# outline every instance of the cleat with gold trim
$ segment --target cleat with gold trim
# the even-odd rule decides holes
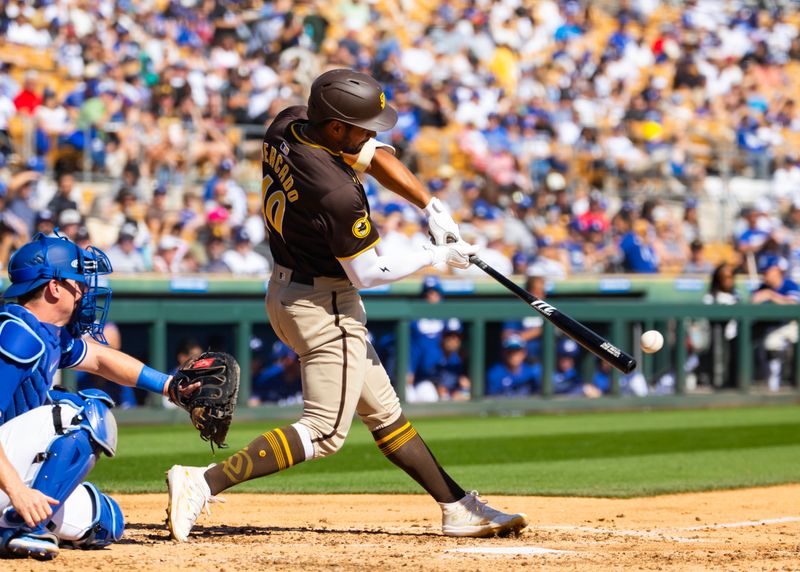
[[[204,477],[207,467],[194,467],[175,465],[167,473],[167,482],[169,493],[169,504],[167,510],[167,525],[172,537],[180,542],[186,542],[190,532],[202,512],[210,513],[209,504],[215,502],[225,502],[224,499],[212,496],[208,485]]]

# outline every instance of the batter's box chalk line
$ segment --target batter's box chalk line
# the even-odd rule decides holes
[[[490,547],[471,547],[457,548],[445,550],[448,553],[490,554],[499,555],[560,555],[573,554],[573,551],[560,550],[531,546]]]
[[[602,528],[597,528],[585,526],[561,526],[557,525],[551,526],[541,526],[537,528],[543,529],[586,532],[592,533],[669,540],[677,542],[703,542],[703,538],[689,538],[671,535],[668,533],[709,531],[719,529],[751,527],[800,521],[800,517],[794,516],[729,523],[722,523],[679,528],[675,527],[671,528],[651,529],[646,531]]]

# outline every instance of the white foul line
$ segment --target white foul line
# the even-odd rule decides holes
[[[583,526],[541,526],[536,528],[556,530],[567,530],[606,534],[647,538],[654,538],[679,542],[702,542],[704,539],[694,538],[688,538],[677,536],[671,536],[663,534],[670,532],[695,531],[749,527],[800,521],[800,517],[794,516],[788,516],[778,518],[707,525],[678,528],[654,529],[646,531],[602,528],[598,528]]]
[[[506,555],[529,554],[571,554],[573,551],[558,550],[532,546],[506,547],[490,547],[483,546],[479,547],[469,547],[450,549],[444,551],[447,552],[480,554],[502,554]]]
[[[699,542],[702,540],[695,538],[689,538],[674,536],[669,536],[657,530],[645,531],[601,528],[597,528],[581,526],[542,526],[535,528],[558,530],[577,531],[625,536],[629,536],[645,538],[652,538],[662,540],[669,540],[677,542]]]
[[[754,521],[745,521],[741,522],[699,526],[683,528],[679,530],[693,531],[697,530],[716,529],[735,528],[776,524],[790,522],[796,522],[800,521],[800,517],[794,517],[790,516],[771,519],[765,519]]]

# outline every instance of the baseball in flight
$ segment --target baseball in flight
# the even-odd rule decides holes
[[[659,332],[655,330],[650,330],[642,333],[640,340],[640,346],[643,351],[647,353],[653,353],[658,351],[663,347],[664,341],[663,335]]]

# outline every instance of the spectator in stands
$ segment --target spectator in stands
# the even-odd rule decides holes
[[[461,231],[466,240],[472,240],[472,243],[481,245],[480,256],[482,260],[502,274],[507,276],[513,274],[513,265],[510,258],[504,253],[503,232],[499,220],[492,218],[492,222],[480,221],[480,226],[473,231],[467,228]],[[454,270],[454,273],[460,276],[482,276],[483,271],[472,264],[469,268],[462,270]]]
[[[540,364],[529,364],[526,360],[527,354],[525,341],[517,335],[511,335],[502,340],[502,361],[489,367],[486,380],[487,384],[486,389],[487,396],[498,397],[511,397],[528,396],[540,391],[542,373]]]
[[[688,260],[689,256],[689,248],[683,240],[682,234],[677,231],[675,223],[672,220],[666,219],[655,222],[655,235],[652,242],[652,249],[658,264],[659,271],[676,273],[682,271]]]
[[[57,142],[58,138],[71,132],[74,128],[66,108],[60,103],[55,91],[49,88],[44,88],[42,104],[35,110],[36,128],[36,154],[44,158],[53,147],[53,143]]]
[[[649,222],[643,219],[634,220],[632,227],[621,236],[619,246],[622,256],[622,265],[625,271],[636,273],[656,273],[659,269],[659,261],[652,245],[653,241],[653,231]]]
[[[251,406],[263,403],[276,403],[283,405],[302,403],[302,393],[300,369],[300,363],[297,355],[287,346],[279,340],[272,345],[271,364],[254,376],[252,394],[248,401]]]
[[[381,239],[378,248],[382,255],[386,255],[392,253],[407,252],[412,246],[411,238],[403,231],[406,224],[404,213],[404,207],[398,203],[390,203],[384,206],[383,218],[383,222],[381,226]]]
[[[684,204],[684,212],[682,226],[680,230],[683,240],[690,244],[700,239],[698,211],[698,203],[696,199],[687,199]]]
[[[108,256],[113,268],[116,273],[139,273],[144,272],[148,269],[141,251],[137,247],[135,243],[136,234],[138,229],[135,223],[129,222],[122,225],[119,233],[117,242],[106,252]]]
[[[757,253],[765,243],[769,237],[769,225],[767,220],[763,218],[764,214],[758,205],[753,207],[749,207],[742,209],[741,216],[745,219],[747,226],[746,230],[737,238],[737,249],[746,256]]]
[[[533,201],[530,196],[520,191],[516,191],[511,196],[511,208],[506,211],[503,221],[503,244],[509,247],[512,247],[524,253],[531,253],[535,252],[536,246],[536,240],[531,228],[527,225],[527,218],[529,211],[533,206]]]
[[[683,273],[690,274],[707,274],[713,270],[713,267],[710,261],[705,258],[704,250],[705,248],[703,243],[699,239],[695,239],[689,246],[689,258],[683,268]]]
[[[778,391],[781,383],[783,364],[786,360],[788,351],[798,340],[798,325],[796,320],[777,324],[769,324],[760,333],[761,343],[767,355],[768,377],[768,387],[770,391]],[[796,305],[800,303],[800,287],[793,281],[785,277],[788,264],[785,259],[776,258],[765,269],[763,282],[752,294],[751,301],[756,304],[768,303],[782,305]]]
[[[442,356],[442,361],[437,365],[434,382],[438,391],[440,401],[454,400],[459,401],[470,399],[471,382],[467,374],[467,365],[463,352],[462,345],[464,332],[463,325],[459,319],[451,318],[446,321],[441,340]]]
[[[566,279],[569,259],[567,253],[556,245],[551,237],[545,236],[538,239],[538,250],[536,255],[528,270],[528,274],[542,274],[554,279]]]
[[[12,212],[6,208],[7,194],[7,189],[4,183],[0,180],[0,263],[3,269],[14,250],[23,244],[28,240],[28,229],[24,222],[20,219]]]
[[[170,210],[167,206],[167,188],[163,185],[159,183],[153,191],[152,199],[145,212],[145,220],[152,233],[157,235],[167,230],[176,222]]]
[[[55,228],[55,221],[54,214],[48,209],[43,209],[36,214],[35,225],[31,236],[32,236],[40,232],[47,236],[53,236]]]
[[[176,224],[180,226],[184,234],[184,238],[192,238],[196,237],[198,229],[202,227],[206,221],[206,215],[201,197],[196,193],[190,191],[184,193],[182,197],[182,207],[178,212],[176,218]]]
[[[599,389],[590,384],[584,384],[580,373],[577,367],[577,361],[581,353],[579,345],[568,337],[562,336],[557,340],[556,349],[556,365],[553,377],[553,393],[557,394],[596,397],[601,394]]]
[[[76,231],[75,236],[75,242],[81,249],[87,250],[93,244],[90,233],[87,227],[83,224],[81,224]]]
[[[512,336],[519,336],[526,344],[526,360],[531,363],[537,363],[541,361],[542,354],[541,337],[545,320],[536,312],[524,317],[520,320],[511,320],[503,322],[501,335],[504,340]],[[547,296],[545,273],[539,268],[535,267],[529,270],[525,286],[526,290],[541,300]]]
[[[231,273],[230,267],[223,261],[223,257],[227,249],[226,243],[222,237],[212,235],[207,239],[205,251],[206,259],[205,264],[201,267],[201,271],[211,273]]]
[[[78,229],[83,221],[81,214],[75,209],[65,209],[58,215],[59,234],[68,238],[74,242]]]
[[[222,261],[230,270],[234,275],[245,275],[261,277],[266,277],[270,270],[270,266],[267,260],[261,255],[255,252],[248,232],[244,227],[240,226],[233,229],[233,247],[227,250],[222,256]]]
[[[73,195],[75,183],[75,179],[74,174],[70,171],[62,171],[56,174],[56,193],[48,205],[48,208],[55,213],[58,218],[64,210],[70,209],[78,211],[78,203],[74,200]]]
[[[228,237],[231,226],[244,224],[248,205],[240,182],[256,180],[260,126],[288,103],[298,101],[318,66],[341,65],[373,69],[402,118],[390,136],[404,162],[430,172],[430,157],[446,156],[458,174],[434,173],[445,184],[443,200],[466,219],[478,197],[497,214],[506,255],[518,248],[533,257],[532,237],[549,239],[561,250],[565,219],[584,216],[579,180],[588,180],[593,188],[591,213],[602,203],[608,217],[617,198],[682,194],[699,200],[705,188],[706,171],[717,174],[732,164],[735,174],[748,164],[757,176],[774,176],[776,200],[791,200],[794,186],[788,179],[797,160],[780,158],[793,149],[799,125],[793,72],[800,48],[795,12],[754,7],[748,15],[710,17],[704,4],[688,6],[679,16],[661,1],[621,10],[628,23],[601,5],[585,10],[576,3],[547,1],[511,10],[502,1],[444,7],[431,11],[398,11],[387,30],[374,6],[361,2],[322,15],[307,7],[272,6],[271,12],[249,21],[246,10],[213,3],[193,9],[190,19],[175,2],[160,3],[147,10],[110,11],[75,8],[65,20],[50,3],[7,3],[4,40],[12,54],[16,43],[39,48],[34,61],[0,70],[0,157],[10,157],[13,136],[17,154],[28,152],[22,142],[34,135],[33,153],[53,160],[44,148],[56,139],[58,160],[115,179],[142,170],[121,186],[144,200],[154,180],[175,189],[188,188],[214,170],[211,191],[219,178],[231,182],[218,192],[230,218],[214,231]],[[611,230],[583,221],[570,250],[584,259],[574,270],[596,272],[623,269],[610,255]],[[55,213],[70,207],[120,228],[126,218],[142,223],[155,219],[144,211],[109,217],[101,208],[91,213],[69,204],[51,206]],[[181,236],[190,242],[216,205],[210,205],[182,227]],[[29,100],[19,108],[34,112],[39,132],[28,133],[12,98]],[[687,204],[687,223],[673,230],[687,245],[699,237]],[[139,248],[155,247],[161,233],[142,231],[137,236]],[[47,205],[46,179],[34,195],[33,213]],[[745,160],[722,153],[733,136]],[[251,138],[232,123],[258,124],[256,139]],[[462,193],[453,192],[462,181],[470,183],[488,181]],[[97,188],[100,204],[117,194]],[[520,203],[518,197],[531,197],[536,209]],[[769,206],[773,221],[783,206]],[[663,259],[659,271],[675,267]],[[393,33],[394,28],[411,31],[406,36]],[[254,225],[246,225],[255,242]]]
[[[439,394],[434,381],[437,377],[437,369],[444,360],[442,345],[442,337],[445,327],[445,320],[433,318],[422,318],[411,322],[410,327],[410,361],[406,384],[406,401],[411,402],[433,402],[438,400]],[[438,277],[430,275],[423,278],[421,296],[428,304],[439,304],[443,298],[443,288]]]
[[[180,367],[191,359],[195,358],[203,353],[204,349],[197,340],[191,337],[182,337],[177,344],[174,364],[173,368],[169,371],[169,375],[175,375]],[[178,407],[165,396],[162,399],[162,406],[167,409],[174,409]]]
[[[231,159],[226,158],[221,161],[217,170],[216,177],[212,178],[206,188],[206,210],[209,211],[219,205],[224,206],[229,210],[231,224],[236,225],[243,223],[247,214],[247,199],[245,191],[232,177],[232,171],[235,165]]]
[[[184,271],[183,259],[188,250],[188,246],[186,242],[173,235],[163,235],[159,241],[157,252],[153,259],[153,271],[165,274],[178,274]]]
[[[27,170],[16,174],[11,179],[8,185],[8,195],[7,212],[12,214],[24,224],[30,232],[35,224],[36,214],[36,210],[33,205],[36,185],[41,176],[35,171]]]
[[[708,384],[716,388],[732,388],[736,386],[738,367],[736,340],[738,333],[738,324],[736,320],[719,321],[696,320],[691,326],[689,339],[692,351],[700,351],[697,374],[699,383]],[[734,267],[724,261],[716,267],[712,273],[708,293],[703,296],[703,304],[731,305],[740,303],[740,297],[735,287]],[[696,330],[700,330],[699,338],[707,343],[696,341],[697,335],[692,334]]]
[[[643,374],[638,369],[630,374],[620,374],[619,382],[621,395],[646,396],[649,392],[649,388]],[[591,379],[591,386],[602,394],[609,394],[611,391],[611,386],[612,366],[606,362],[598,359],[596,362],[596,367]],[[597,396],[590,387],[589,391],[593,393],[586,396],[593,397]]]
[[[28,116],[33,116],[38,107],[42,104],[42,97],[39,93],[38,86],[38,73],[34,70],[30,70],[25,73],[22,88],[13,100],[16,108],[19,113]]]
[[[197,240],[206,243],[211,236],[216,236],[228,240],[231,234],[231,227],[228,223],[230,214],[227,209],[221,206],[218,206],[207,212],[206,217],[205,224],[198,227],[196,232]]]

